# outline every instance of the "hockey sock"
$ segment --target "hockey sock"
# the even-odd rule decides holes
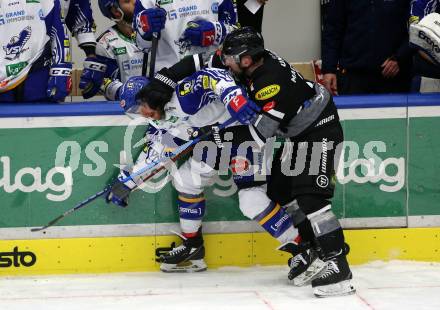
[[[277,239],[282,243],[289,241],[293,241],[298,235],[297,230],[293,227],[293,223],[290,217],[282,207],[278,204],[271,202],[268,207],[259,214],[254,218],[270,235]]]
[[[182,235],[187,238],[191,238],[196,236],[201,226],[203,215],[204,217],[206,203],[203,194],[196,195],[192,195],[183,193],[179,193],[178,198],[178,205],[180,221],[182,231]]]

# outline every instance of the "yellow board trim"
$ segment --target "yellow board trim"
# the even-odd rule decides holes
[[[0,275],[6,276],[17,275],[95,273],[152,271],[159,271],[159,265],[155,261],[154,252],[157,247],[168,247],[172,241],[180,242],[177,236],[145,236],[141,237],[76,238],[71,239],[0,240]],[[346,241],[350,244],[351,250],[348,258],[351,264],[361,264],[376,260],[391,260],[395,259],[440,262],[440,228],[411,228],[409,229],[383,229],[349,230],[345,231]],[[208,234],[204,236],[206,249],[206,261],[210,269],[225,266],[278,265],[286,264],[289,254],[274,249],[280,244],[266,233],[241,233],[239,234]],[[37,256],[34,266],[27,267],[20,265],[20,258],[15,259],[19,266],[14,266],[14,258],[4,252],[12,253],[15,246],[19,252],[32,252]],[[5,259],[10,260],[12,266],[4,267]],[[29,257],[25,257],[25,262],[29,262]]]
[[[278,204],[276,204],[275,208],[267,215],[262,219],[259,222],[260,225],[263,225],[277,213],[280,209],[280,205]]]

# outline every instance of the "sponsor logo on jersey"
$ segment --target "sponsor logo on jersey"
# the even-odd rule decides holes
[[[215,14],[219,13],[218,12],[218,7],[219,3],[218,2],[214,2],[211,7],[212,12]]]
[[[35,19],[35,17],[33,16],[26,15],[25,11],[24,10],[20,10],[20,11],[9,12],[4,14],[0,14],[0,26],[5,24],[9,24],[11,23],[25,21],[30,21]]]
[[[231,161],[230,166],[231,170],[234,175],[240,175],[246,173],[250,168],[250,161],[245,157],[237,156],[231,159]]]
[[[329,180],[327,176],[325,175],[319,175],[316,179],[316,183],[319,187],[324,188],[326,188],[329,184]]]
[[[187,6],[179,8],[178,11],[180,13],[189,12],[197,10],[197,5],[190,5],[192,6]]]
[[[173,0],[164,0],[160,1],[161,6],[162,5],[171,4],[173,3]]]
[[[31,36],[31,27],[27,26],[17,35],[12,37],[9,41],[9,43],[3,46],[3,50],[4,50],[7,56],[8,57],[4,57],[8,60],[13,60],[17,58],[24,52],[30,48],[25,48],[26,43],[27,43]]]
[[[122,62],[122,66],[123,70],[127,71],[132,70],[136,70],[141,68],[143,63],[143,59],[137,58],[133,58],[135,59],[125,60]]]
[[[19,1],[16,1],[8,3],[8,6],[12,6],[16,5],[20,3]]]
[[[4,80],[6,81],[0,81],[0,88],[6,87],[9,83],[9,80]]]
[[[432,51],[436,53],[440,53],[440,49],[439,45],[426,35],[425,32],[421,31],[419,31],[419,35],[418,33],[419,38],[423,40],[430,46]]]
[[[280,85],[274,84],[272,84],[258,91],[255,96],[257,100],[263,101],[273,97],[278,94],[281,88]]]
[[[171,20],[177,19],[178,17],[176,10],[170,10],[168,13],[168,19]]]
[[[11,252],[0,252],[0,268],[16,267],[20,267],[22,266],[26,267],[30,267],[34,265],[36,263],[37,259],[36,255],[33,252],[29,251],[19,251],[17,246],[15,246]]]
[[[26,3],[40,3],[40,0],[26,0]]]
[[[193,88],[193,81],[186,81],[188,82],[181,83],[179,86],[179,95],[181,96],[185,96],[192,92]]]
[[[116,47],[113,49],[113,53],[117,56],[127,54],[127,50],[126,47]]]
[[[18,75],[28,64],[27,62],[19,62],[19,63],[7,65],[6,68],[7,77],[14,76]]]
[[[168,19],[170,20],[174,20],[178,18],[184,18],[192,16],[196,16],[205,15],[211,14],[211,10],[207,9],[204,9],[200,10],[197,5],[191,5],[189,6],[185,6],[178,8],[175,11],[174,9],[169,11],[168,14]]]
[[[267,103],[262,107],[264,108],[262,108],[264,112],[267,112],[275,108],[276,104],[276,102],[274,101],[272,101]]]
[[[210,89],[210,80],[209,82],[210,78],[208,76],[204,76],[203,75],[202,80],[203,89]]]

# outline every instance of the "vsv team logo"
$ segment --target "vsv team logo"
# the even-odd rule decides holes
[[[26,43],[28,42],[31,36],[32,31],[30,26],[26,26],[17,36],[13,36],[10,40],[9,43],[3,46],[3,50],[4,50],[7,56],[5,58],[8,60],[14,60],[18,58],[22,53],[29,49],[29,47],[25,48]]]

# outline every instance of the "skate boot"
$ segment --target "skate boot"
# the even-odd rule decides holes
[[[288,263],[290,270],[288,274],[288,279],[296,286],[301,286],[308,285],[314,278],[318,277],[321,272],[325,269],[326,263],[321,260],[316,249],[312,248],[310,242],[301,242],[298,246],[292,243],[284,244],[277,249],[279,249],[290,253],[294,256],[288,259]]]
[[[320,297],[340,296],[352,294],[356,291],[354,287],[351,282],[352,276],[345,254],[342,249],[339,254],[330,258],[326,262],[326,268],[317,278],[312,281],[312,287],[314,288],[314,292],[315,296]]]
[[[182,239],[183,243],[177,247],[173,247],[170,252],[158,254],[156,250],[156,255],[160,257],[156,260],[161,263],[160,270],[164,272],[199,272],[207,269],[206,263],[204,262],[205,250],[203,243],[203,239],[200,229],[196,236],[191,238],[187,238],[180,234],[175,233]]]

